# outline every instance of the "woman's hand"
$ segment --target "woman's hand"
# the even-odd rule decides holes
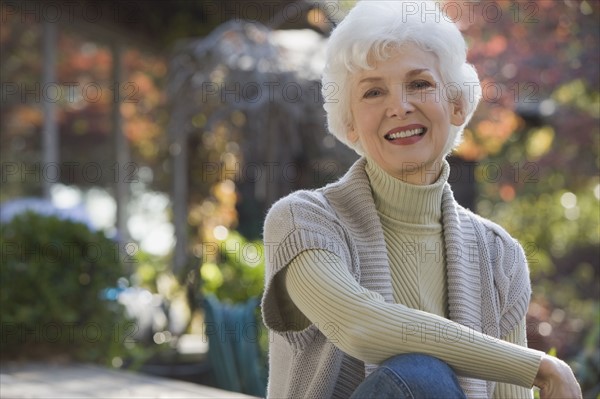
[[[540,399],[578,399],[582,398],[581,389],[570,367],[564,362],[557,358],[545,354],[540,364],[537,375],[534,381],[534,385],[540,388]]]

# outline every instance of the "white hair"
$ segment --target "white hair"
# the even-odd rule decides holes
[[[451,126],[450,137],[445,153],[450,153],[462,140],[462,131],[472,116],[481,97],[481,87],[475,68],[466,61],[467,48],[463,36],[452,20],[442,12],[438,3],[427,0],[400,0],[376,1],[364,0],[359,1],[332,33],[327,46],[325,67],[322,78],[322,90],[329,131],[338,139],[361,155],[365,155],[358,140],[354,143],[350,142],[347,135],[352,119],[350,108],[350,75],[358,71],[373,69],[376,62],[384,61],[391,56],[393,50],[409,43],[415,44],[424,51],[431,51],[437,58],[444,87],[441,100],[450,99],[461,107],[466,121],[460,126]]]

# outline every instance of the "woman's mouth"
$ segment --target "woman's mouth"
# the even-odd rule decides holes
[[[415,125],[402,128],[393,129],[384,136],[391,144],[398,145],[409,145],[414,144],[420,141],[424,136],[427,132],[427,128],[421,125],[413,126]]]
[[[418,135],[422,135],[426,132],[427,128],[421,127],[423,128],[417,128],[399,131],[398,131],[391,133],[386,134],[385,137],[388,140],[393,140],[397,139],[406,138]]]

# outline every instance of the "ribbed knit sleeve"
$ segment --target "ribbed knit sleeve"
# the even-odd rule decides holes
[[[495,389],[493,399],[533,399],[533,393],[532,389],[504,383],[498,383]],[[515,328],[508,336],[504,338],[507,341],[527,348],[526,325],[526,320],[524,317],[519,324]]]
[[[341,259],[329,251],[319,250],[309,250],[297,255],[283,272],[285,287],[291,299],[300,311],[315,325],[326,326],[320,330],[332,343],[348,354],[366,362],[378,364],[390,357],[398,354],[416,352],[432,355],[448,363],[459,375],[474,378],[508,383],[530,388],[538,369],[542,353],[482,334],[445,318],[397,304],[386,303],[382,296],[359,285]]]

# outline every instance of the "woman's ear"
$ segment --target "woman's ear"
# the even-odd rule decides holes
[[[347,126],[347,135],[346,133],[347,138],[350,143],[354,143],[359,140],[359,136],[352,122],[349,122]]]
[[[458,102],[452,102],[451,105],[451,112],[450,121],[452,125],[457,126],[462,126],[464,123],[466,119],[464,109],[461,103],[457,101]]]

